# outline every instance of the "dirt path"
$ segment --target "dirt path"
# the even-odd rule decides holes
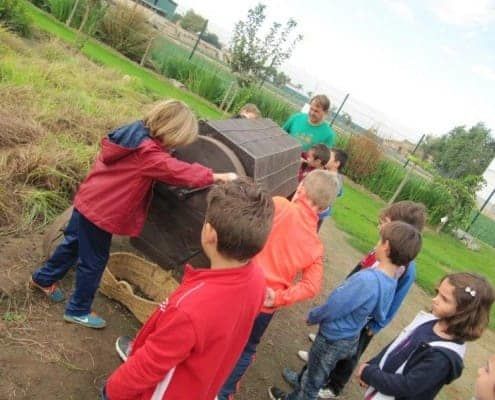
[[[43,298],[26,290],[24,283],[31,272],[41,260],[40,246],[41,240],[40,234],[22,238],[4,238],[0,244],[0,292],[14,294],[9,297],[2,295],[0,305],[0,399],[58,399],[91,400],[97,398],[98,389],[108,374],[120,363],[114,349],[114,341],[119,335],[133,333],[138,329],[138,322],[118,304],[97,294],[95,309],[109,322],[109,326],[101,331],[89,330],[62,322],[63,306],[50,304]],[[267,399],[266,389],[269,385],[276,384],[288,389],[281,377],[280,372],[285,365],[298,370],[302,365],[295,354],[298,349],[308,349],[307,333],[311,330],[304,323],[305,314],[310,307],[323,301],[330,290],[341,281],[362,255],[348,245],[343,234],[330,222],[322,228],[322,237],[327,247],[328,260],[326,270],[323,294],[318,299],[278,312],[259,347],[256,361],[245,378],[237,399],[242,400]],[[443,390],[440,399],[470,400],[477,369],[486,359],[488,354],[495,353],[495,334],[488,332],[481,340],[469,346],[465,370],[462,378]],[[374,354],[394,337],[413,317],[419,309],[428,307],[429,299],[419,288],[414,287],[394,322],[374,340],[365,358]],[[362,391],[353,381],[346,390],[342,399],[362,399]],[[62,283],[68,292],[72,284],[72,277],[68,276]],[[126,244],[116,244],[118,250]]]

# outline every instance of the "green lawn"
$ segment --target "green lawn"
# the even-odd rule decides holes
[[[102,43],[90,38],[86,42],[80,51],[92,60],[100,64],[110,67],[130,76],[139,78],[147,89],[156,94],[168,98],[175,98],[184,101],[202,117],[211,118],[218,118],[222,116],[221,111],[212,104],[194,94],[179,89],[170,84],[166,79],[136,64]],[[47,32],[57,37],[70,44],[76,44],[77,33],[57,20],[26,1],[26,8],[35,25],[42,30]]]
[[[417,260],[417,283],[429,293],[431,293],[442,276],[450,272],[467,271],[481,274],[488,278],[493,285],[495,285],[495,249],[482,243],[480,251],[472,251],[466,248],[461,242],[446,234],[438,234],[426,228],[423,238],[423,248]],[[346,184],[343,197],[336,202],[333,215],[337,227],[350,235],[350,244],[360,251],[367,252],[375,245],[378,239],[377,225],[379,210],[385,206],[384,202],[369,194],[366,190]],[[495,306],[492,310],[490,328],[495,329]]]

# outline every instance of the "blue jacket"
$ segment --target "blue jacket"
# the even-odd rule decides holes
[[[403,275],[398,279],[396,291],[391,305],[384,320],[380,321],[373,319],[369,322],[368,327],[371,331],[375,334],[388,325],[395,315],[399,309],[402,303],[414,282],[416,277],[416,266],[414,260],[410,262]]]
[[[319,332],[329,340],[349,339],[358,336],[370,317],[377,321],[381,322],[385,320],[394,296],[397,285],[397,280],[390,277],[377,268],[361,270],[346,280],[330,294],[326,303],[311,310],[307,319],[309,324],[320,324]]]

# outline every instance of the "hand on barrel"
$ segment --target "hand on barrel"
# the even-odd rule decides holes
[[[273,289],[269,288],[266,289],[264,304],[264,307],[266,307],[270,308],[274,306],[275,300],[275,292]]]
[[[214,182],[217,183],[224,182],[224,183],[232,181],[238,179],[238,175],[234,173],[230,172],[231,173],[214,173],[213,176]]]

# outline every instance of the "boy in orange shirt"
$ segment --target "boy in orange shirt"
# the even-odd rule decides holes
[[[323,274],[323,261],[324,249],[317,232],[318,213],[326,208],[336,199],[338,183],[333,175],[323,170],[316,170],[309,173],[299,185],[297,190],[291,201],[281,197],[274,197],[275,213],[272,229],[265,246],[261,252],[253,259],[263,270],[267,286],[267,293],[264,305],[254,324],[248,341],[235,367],[218,395],[218,400],[232,399],[240,380],[253,360],[257,347],[275,312],[278,308],[311,298],[319,293]],[[295,284],[295,278],[301,272],[302,278]]]

